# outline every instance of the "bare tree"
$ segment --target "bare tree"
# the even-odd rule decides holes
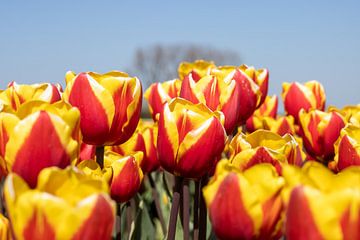
[[[180,62],[185,61],[194,61],[198,59],[202,59],[210,61],[214,61],[216,65],[224,65],[228,64],[235,65],[240,65],[240,58],[236,51],[218,49],[210,47],[195,45],[183,45],[179,44],[171,45],[162,45],[158,44],[149,47],[137,49],[134,56],[133,65],[130,69],[131,74],[137,75],[142,81],[145,90],[152,82],[160,82],[172,79],[177,77],[177,68]]]

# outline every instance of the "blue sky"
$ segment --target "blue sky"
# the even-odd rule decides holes
[[[293,3],[288,1],[232,1],[128,1],[29,1],[5,0],[0,2],[0,88],[4,88],[9,81],[15,80],[20,83],[51,82],[59,82],[64,85],[64,75],[67,70],[105,72],[113,69],[124,70],[131,66],[133,53],[136,48],[149,46],[155,44],[191,43],[207,45],[222,49],[232,49],[238,52],[243,63],[257,67],[267,67],[270,71],[270,94],[280,94],[282,81],[298,81],[302,82],[315,79],[322,82],[327,94],[328,104],[342,105],[360,103],[360,79],[359,75],[360,65],[360,24],[360,1],[313,1]]]

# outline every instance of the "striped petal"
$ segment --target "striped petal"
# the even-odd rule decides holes
[[[193,62],[181,62],[178,68],[179,79],[182,80],[189,74],[191,73],[196,81],[197,80],[198,80],[204,76],[208,75],[210,73],[211,69],[215,68],[215,66],[214,62],[210,61],[210,62],[202,60],[197,60]]]

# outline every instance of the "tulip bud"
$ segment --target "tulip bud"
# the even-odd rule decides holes
[[[114,152],[106,151],[104,159],[104,177],[110,185],[110,194],[113,199],[118,202],[126,202],[132,198],[136,194],[140,188],[143,177],[143,173],[140,167],[140,163],[143,157],[143,152],[138,152],[132,155],[126,156],[124,157]]]
[[[277,175],[274,167],[268,164],[261,164],[253,167],[242,173],[235,169],[226,160],[222,160],[217,165],[215,174],[206,187],[204,187],[203,192],[213,230],[218,239],[278,239],[281,234],[281,222],[282,224],[281,214],[283,206],[280,195],[280,191],[284,183],[283,179]]]
[[[63,102],[59,102],[54,104],[38,101],[31,101],[21,105],[16,114],[0,113],[0,121],[2,125],[1,135],[3,136],[2,140],[1,153],[5,158],[7,171],[12,171],[19,175],[32,187],[36,186],[37,177],[40,171],[44,168],[54,166],[64,168],[72,163],[75,164],[79,153],[78,135],[79,129],[79,120],[80,114],[78,110]]]
[[[193,79],[196,81],[205,76],[210,74],[211,69],[215,68],[216,67],[214,63],[215,62],[210,61],[210,62],[202,60],[197,60],[193,62],[181,62],[178,68],[179,79],[182,80],[188,75],[191,74]]]
[[[83,137],[83,141],[88,144],[95,145],[115,145],[120,144],[129,139],[135,130],[140,117],[142,100],[142,91],[140,81],[135,77],[131,77],[127,74],[122,72],[113,71],[108,73],[102,74],[91,72],[81,73],[75,76],[72,72],[66,74],[67,84],[64,94],[64,98],[80,110],[81,116],[80,126]]]
[[[297,82],[289,83],[283,83],[282,97],[283,99],[285,110],[287,114],[292,115],[295,119],[298,123],[298,114],[301,109],[308,111],[312,109],[324,110],[325,104],[325,92],[323,86],[319,82],[315,81],[310,81],[303,84]]]
[[[221,111],[224,115],[225,119],[224,126],[227,134],[231,134],[236,127],[240,108],[239,102],[239,93],[240,89],[239,86],[234,79],[226,78],[228,79],[219,78],[219,79],[213,76],[209,76],[209,75],[195,81],[190,74],[184,78],[181,88],[180,97],[188,100],[194,103],[202,103],[204,104],[213,111]]]
[[[251,66],[251,67],[248,66],[244,64],[239,67],[242,71],[243,71],[259,86],[261,94],[261,99],[259,104],[261,105],[265,100],[268,92],[269,73],[268,69],[259,69],[255,70],[255,68]]]
[[[340,133],[340,136],[336,142],[334,148],[335,146],[335,157],[334,161],[329,164],[333,165],[333,169],[337,171],[341,171],[343,169],[353,165],[360,165],[360,127],[359,127],[350,124],[343,128]]]
[[[176,98],[169,103],[166,103],[160,117],[158,128],[158,136],[157,143],[159,160],[162,167],[166,170],[176,175],[184,177],[197,179],[201,177],[213,167],[217,158],[224,149],[226,134],[221,122],[224,116],[217,112],[213,112],[203,104],[194,104],[186,100],[180,98]]]
[[[36,189],[31,189],[20,176],[12,173],[7,177],[4,187],[4,192],[7,208],[15,237],[20,240],[26,239],[111,239],[115,216],[115,204],[110,198],[107,193],[108,189],[107,185],[104,181],[87,176],[76,169],[72,168],[68,168],[63,170],[53,167],[45,169],[39,174],[38,183]]]
[[[263,117],[267,117],[275,119],[277,114],[278,103],[278,99],[276,95],[272,95],[274,96],[266,96],[265,100],[261,105],[246,122],[246,130],[249,132],[254,132],[255,130],[262,129],[262,126],[261,121]]]
[[[345,126],[345,120],[339,113],[333,112],[328,113],[317,110],[313,110],[307,113],[303,109],[299,113],[299,123],[301,130],[301,135],[304,141],[304,145],[307,151],[312,157],[317,159],[321,161],[328,161],[334,157],[334,144],[340,134],[341,129]]]
[[[178,97],[180,93],[181,83],[181,81],[177,79],[166,81],[162,83],[155,83],[151,84],[149,88],[145,91],[144,96],[145,98],[148,102],[150,112],[154,121],[157,121],[157,115],[162,111],[163,107],[164,104],[169,101],[173,98]]]
[[[287,134],[282,137],[275,133],[264,130],[259,130],[247,135],[240,133],[234,137],[230,144],[231,162],[241,170],[247,169],[259,163],[270,163],[275,167],[279,174],[281,174],[282,165],[289,164],[301,166],[303,160],[300,147],[296,141],[292,136]]]

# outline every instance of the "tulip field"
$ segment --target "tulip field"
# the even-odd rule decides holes
[[[0,93],[0,155],[1,191],[0,240],[103,239],[223,239],[287,239],[291,240],[326,239],[360,240],[360,104],[340,107],[326,106],[326,94],[322,84],[316,81],[283,83],[281,95],[268,96],[268,88],[270,81],[268,69],[257,69],[251,66],[218,66],[213,62],[198,60],[194,62],[183,62],[178,66],[178,79],[154,83],[143,91],[141,80],[124,72],[114,71],[102,74],[93,72],[66,72],[64,89],[60,84],[42,83],[29,85],[12,82]],[[151,114],[151,118],[140,118],[144,98]],[[278,115],[278,104],[284,104],[285,115]]]

